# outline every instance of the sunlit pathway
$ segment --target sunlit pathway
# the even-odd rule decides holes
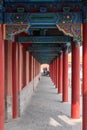
[[[37,89],[34,94],[29,104],[26,109],[26,110],[22,116],[16,120],[12,120],[11,122],[5,124],[5,130],[81,130],[82,128],[81,123],[81,119],[77,120],[74,120],[70,119],[70,98],[68,103],[62,103],[62,96],[57,94],[57,88],[56,90],[52,82],[49,77],[42,77],[38,85]],[[69,87],[69,91],[70,93],[70,88]],[[70,95],[72,94],[68,94]]]

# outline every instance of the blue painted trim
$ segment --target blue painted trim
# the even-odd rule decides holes
[[[73,24],[78,23],[82,23],[82,13],[80,12],[78,13],[5,13],[4,16],[4,22],[8,24],[22,24],[20,23],[24,24],[39,25],[43,25],[41,24],[46,25],[54,25],[60,23],[62,23],[64,21],[65,23],[69,23],[69,22]],[[68,16],[69,18],[66,17]]]

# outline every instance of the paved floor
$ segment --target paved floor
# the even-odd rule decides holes
[[[77,120],[74,120],[70,119],[70,101],[67,103],[62,103],[61,101],[62,97],[60,93],[58,96],[57,92],[57,88],[56,90],[55,88],[49,77],[42,77],[40,83],[39,83],[36,91],[31,99],[31,100],[24,113],[21,117],[16,120],[12,120],[11,122],[5,124],[5,130],[81,130],[81,119]],[[70,91],[71,89],[69,87],[69,98],[70,96]]]

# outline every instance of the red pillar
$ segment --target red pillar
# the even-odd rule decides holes
[[[50,65],[50,76],[52,80],[52,62]]]
[[[18,79],[19,85],[18,83],[19,89],[20,92],[23,87],[23,82],[22,84],[23,80],[23,59],[22,46],[20,43],[18,46],[18,69],[19,73],[18,71],[19,74]]]
[[[8,118],[7,106],[7,102],[8,88],[8,61],[9,63],[8,56],[8,42],[6,41],[4,41],[4,47],[5,55],[4,53],[5,57],[4,55],[5,59],[4,58],[5,62],[5,66],[4,64],[5,68],[5,71],[4,69],[5,73],[5,78],[4,76],[5,80],[5,84],[4,82],[5,88],[4,87],[5,91],[4,94],[5,92],[5,120],[9,119]]]
[[[59,84],[58,89],[58,93],[62,93],[62,89],[63,81],[63,57],[61,52],[61,55],[59,57],[59,82],[58,80]]]
[[[56,60],[54,60],[54,79],[55,89],[56,87]]]
[[[57,57],[55,60],[55,86],[57,89]]]
[[[54,82],[55,75],[54,64],[54,60],[53,62],[53,84]]]
[[[13,44],[12,42],[12,88],[13,86],[12,90],[13,94],[13,99],[12,97],[13,101],[12,104],[13,102],[13,118],[17,118],[18,116],[18,45],[15,41]]]
[[[26,51],[24,47],[23,49],[23,53],[22,51],[23,55],[23,89],[25,87],[26,83]]]
[[[32,64],[31,61],[32,63],[31,53],[29,51],[29,83],[31,80],[31,74]]]
[[[3,27],[2,29],[2,25],[0,25],[0,130],[4,130],[4,43],[2,31]]]
[[[56,60],[54,60],[54,79],[55,89],[56,87]]]
[[[84,23],[83,26],[83,130],[87,130],[87,23]]]
[[[30,52],[26,51],[26,86],[29,82],[29,53]]]
[[[68,102],[68,50],[64,50],[63,53],[63,91],[62,98],[63,102]]]
[[[31,56],[31,82],[33,79],[33,56]]]
[[[54,62],[52,62],[52,82],[54,78]]]
[[[77,48],[74,42],[72,42],[72,97],[71,112],[71,117],[74,118],[79,118],[80,116],[80,45],[78,42],[78,46]]]
[[[52,82],[53,80],[53,61],[52,63]]]
[[[59,55],[57,58],[57,89],[58,87],[59,82],[58,84],[59,79],[58,81],[59,75]]]

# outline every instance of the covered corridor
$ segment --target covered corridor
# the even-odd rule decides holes
[[[15,127],[17,122],[19,129],[15,128],[18,130],[23,128],[26,129],[39,129],[39,123],[40,125],[41,129],[44,129],[41,126],[45,125],[46,129],[52,128],[66,129],[66,127],[70,127],[72,129],[76,129],[87,130],[87,0],[0,0],[0,130],[8,130]],[[40,81],[41,64],[49,64],[49,77],[43,77]],[[82,46],[82,61],[80,64],[80,48]],[[75,123],[73,119],[79,120],[82,115],[82,122]],[[68,59],[69,52],[71,55],[71,62],[69,65]],[[82,76],[82,84],[80,84],[80,69]],[[82,93],[82,104],[80,101],[80,89]],[[71,89],[70,91],[69,84],[69,76],[71,79]],[[71,68],[71,72],[68,76],[69,66],[70,64]],[[70,123],[65,122],[67,119]],[[11,128],[10,125],[14,125]],[[34,96],[32,98],[33,92]],[[36,113],[34,112],[36,109]]]
[[[69,86],[69,102],[65,103],[62,102],[62,94],[57,95],[57,90],[54,85],[50,77],[47,77],[43,76],[38,84],[36,89],[32,97],[22,116],[17,119],[13,120],[12,121],[5,124],[5,130],[71,130],[81,130],[82,125],[81,123],[82,119],[72,119],[70,118],[71,104],[71,89]],[[80,96],[80,99],[82,103],[82,96]],[[82,110],[80,114],[81,116],[82,114]]]

